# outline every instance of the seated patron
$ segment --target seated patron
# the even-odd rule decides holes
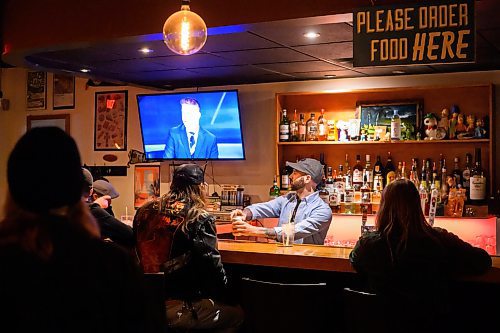
[[[450,278],[462,275],[482,274],[492,266],[491,258],[484,250],[472,246],[446,230],[430,226],[422,212],[418,190],[410,180],[401,179],[389,184],[383,191],[379,210],[376,217],[376,231],[364,234],[359,240],[350,255],[350,260],[355,270],[367,277],[370,287],[384,302],[383,309],[389,314],[387,319],[391,332],[450,332],[446,319],[450,313],[449,290]]]
[[[167,318],[168,324],[171,328],[186,330],[208,329],[212,332],[235,332],[243,320],[242,309],[238,306],[228,305],[228,282],[218,249],[214,217],[205,210],[204,172],[197,164],[182,164],[175,169],[169,193],[154,201],[147,202],[137,212],[134,219],[134,227],[137,238],[137,249],[141,264],[145,272],[155,273],[163,270],[166,280]]]
[[[83,181],[80,157],[75,141],[61,129],[54,127],[42,127],[29,130],[17,143],[9,156],[7,168],[8,191],[4,214],[5,218],[0,222],[0,332],[143,332],[146,325],[140,270],[126,252],[112,244],[101,241],[98,227],[82,197]],[[55,178],[62,186],[54,186]]]
[[[104,179],[99,179],[94,181],[92,185],[93,187],[93,191],[91,196],[93,202],[99,201],[101,206],[107,211],[110,215],[115,216],[112,207],[112,199],[119,198],[119,193],[110,182]],[[107,200],[107,204],[103,202]]]
[[[103,239],[108,239],[123,247],[128,250],[132,250],[135,244],[135,239],[132,228],[119,220],[109,213],[106,209],[107,208],[113,192],[107,192],[111,194],[99,195],[95,195],[93,184],[99,184],[99,180],[94,182],[91,172],[84,168],[83,169],[85,187],[83,196],[91,201],[88,203],[91,213],[94,217],[100,229],[100,234]],[[110,184],[105,181],[101,180],[102,183]],[[100,187],[101,193],[103,188],[106,185]]]
[[[294,169],[290,176],[292,192],[267,202],[250,205],[243,210],[236,209],[230,214],[233,221],[233,233],[245,236],[265,237],[276,240],[281,241],[283,223],[295,222],[295,243],[323,245],[332,219],[332,212],[329,206],[319,196],[317,185],[321,183],[323,178],[323,165],[315,159],[306,158],[296,163],[286,162],[287,166]],[[269,228],[254,226],[246,222],[247,220],[273,217],[279,217],[278,227]]]

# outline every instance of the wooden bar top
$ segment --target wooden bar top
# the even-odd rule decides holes
[[[305,269],[338,272],[348,272],[355,273],[348,259],[352,249],[348,248],[335,247],[316,245],[307,245],[295,244],[290,247],[285,247],[278,243],[262,243],[247,241],[219,240],[218,246],[222,259],[223,263],[265,266],[286,268]],[[496,256],[492,256],[493,266],[487,273],[481,276],[464,278],[464,279],[485,282],[500,283],[500,257]]]

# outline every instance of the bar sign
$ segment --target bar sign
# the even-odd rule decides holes
[[[353,39],[354,67],[388,66],[401,65],[434,64],[465,63],[475,62],[475,15],[474,0],[456,0],[452,1],[436,1],[410,5],[375,6],[375,7],[357,9],[353,14]]]

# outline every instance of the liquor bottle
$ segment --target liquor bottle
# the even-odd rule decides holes
[[[402,165],[400,176],[400,179],[407,179],[406,168],[406,162],[404,161],[403,160]]]
[[[394,180],[396,175],[395,176],[396,169],[392,161],[392,159],[391,152],[388,152],[388,156],[385,168],[384,167],[385,176],[384,174],[385,182],[385,186],[386,186]],[[393,180],[388,180],[391,179]]]
[[[350,184],[346,183],[344,199],[345,204],[344,205],[344,213],[349,214],[354,214],[354,209],[355,207],[353,203],[354,199],[354,191]]]
[[[327,122],[324,116],[324,109],[321,109],[321,113],[318,119],[318,140],[321,141],[326,141],[327,139],[328,129]]]
[[[373,170],[371,166],[370,155],[368,154],[365,156],[366,160],[364,171],[364,175],[366,176],[368,184],[372,189],[373,185],[374,179],[374,174]]]
[[[293,119],[290,123],[290,141],[295,142],[299,141],[299,131],[297,119],[297,111],[296,108],[294,111],[294,115]]]
[[[349,169],[349,167],[348,154],[345,154],[344,170],[347,172]]]
[[[339,165],[339,172],[338,172],[336,177],[335,182],[336,187],[341,195],[344,193],[346,185],[346,181],[343,172],[343,165]]]
[[[310,119],[307,121],[306,126],[306,141],[317,141],[318,139],[318,124],[315,118],[315,114],[311,113]]]
[[[282,112],[282,116],[279,127],[279,141],[282,142],[286,142],[290,141],[290,126],[289,121],[287,115],[287,110],[283,108]]]
[[[466,188],[466,192],[467,200],[469,200],[470,194],[470,185],[471,169],[471,165],[472,155],[470,154],[466,154],[465,165],[464,169],[462,173],[462,185],[465,190]]]
[[[354,167],[353,166],[352,179],[353,186],[355,191],[359,191],[361,187],[363,184],[363,168],[360,162],[360,155],[356,155],[356,163]]]
[[[329,191],[327,192],[332,193],[335,187],[335,181],[334,181],[332,168],[333,167],[329,166],[327,168],[327,177],[325,183],[325,188]]]
[[[319,191],[319,197],[327,204],[329,204],[329,198],[330,194],[325,185],[326,181],[326,179],[324,175],[323,176],[322,184],[318,185]]]
[[[425,169],[427,184],[427,188],[425,188],[429,191],[433,180],[432,175],[431,165],[431,161],[430,159],[426,159],[425,164]]]
[[[324,153],[320,153],[320,157],[319,159],[320,163],[323,167],[323,175],[324,177],[327,173],[327,166],[325,162],[325,157]]]
[[[427,215],[428,211],[428,207],[429,199],[428,200],[429,194],[426,187],[425,181],[422,181],[420,185],[419,193],[422,211],[424,215]]]
[[[462,172],[459,167],[459,157],[455,157],[454,160],[454,168],[452,172],[452,176],[455,177],[455,182],[458,188],[459,183],[460,184],[462,184],[461,177],[462,179]]]
[[[401,179],[402,177],[402,162],[400,161],[399,160],[398,165],[396,173],[396,179]]]
[[[470,185],[470,203],[474,205],[482,205],[486,204],[486,178],[482,169],[481,164],[481,149],[476,147],[475,152],[475,167],[471,170]]]
[[[381,195],[383,187],[382,180],[382,176],[378,175],[379,176],[375,176],[374,185],[376,184],[376,185],[372,194],[372,203],[375,204],[379,204],[381,200]]]
[[[391,140],[400,140],[401,138],[401,120],[399,116],[397,108],[396,110],[395,108],[394,113],[391,119]]]
[[[362,202],[370,202],[371,200],[371,188],[368,182],[368,178],[366,174],[365,174],[363,178],[363,183],[360,189],[361,193]]]
[[[333,120],[329,120],[327,121],[328,131],[327,140],[330,141],[338,141],[338,132],[335,121]]]
[[[306,125],[304,115],[305,114],[301,113],[300,116],[299,124],[298,125],[299,141],[306,141]]]
[[[273,185],[270,189],[269,192],[269,196],[271,200],[279,197],[280,195],[280,189],[278,186],[277,180],[277,176],[275,174],[274,178]]]
[[[286,166],[286,165],[282,168],[281,173],[281,190],[288,191],[290,188],[290,180],[288,170]]]
[[[383,176],[383,173],[384,169],[382,164],[380,155],[377,155],[377,160],[374,166],[374,170],[373,171],[374,176],[378,175]]]
[[[446,180],[447,178],[447,174],[446,159],[443,157],[440,161],[441,166],[440,173],[440,187],[436,187],[439,192],[440,198],[443,197],[447,197],[448,192],[448,185]]]
[[[436,163],[434,160],[432,170],[432,183],[433,185],[436,181],[440,181],[440,180],[438,176],[438,172],[437,170]]]

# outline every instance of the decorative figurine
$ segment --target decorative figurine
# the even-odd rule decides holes
[[[448,132],[449,126],[449,117],[448,119],[449,114],[449,110],[446,108],[444,108],[441,112],[441,118],[438,123],[438,127],[441,128],[442,128],[447,132]]]
[[[466,131],[469,133],[474,133],[475,128],[474,126],[475,120],[475,116],[472,114],[468,115],[467,114],[466,121],[467,119],[467,124]]]
[[[486,138],[486,133],[487,133],[484,127],[484,121],[482,118],[478,118],[476,121],[475,136],[475,138],[482,139],[482,138]]]
[[[458,136],[458,134],[466,132],[466,127],[464,122],[464,118],[463,114],[458,114],[457,125],[456,123],[455,132]]]
[[[437,120],[435,115],[431,113],[430,113],[425,116],[424,120],[424,124],[426,127],[425,132],[427,136],[424,140],[433,140],[437,139]]]
[[[452,117],[449,121],[449,138],[451,139],[455,139],[456,137],[456,127],[458,120],[458,113],[459,115],[458,107],[454,107],[456,106],[452,107]]]

